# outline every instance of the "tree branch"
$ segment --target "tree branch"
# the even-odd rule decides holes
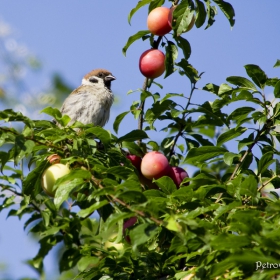
[[[138,121],[138,129],[141,130],[143,129],[144,117],[144,112],[145,100],[143,101],[141,101],[141,103],[138,109],[141,110]],[[148,78],[145,78],[142,89],[142,91],[146,91],[148,83]],[[139,143],[141,143],[141,140],[139,140]]]
[[[139,216],[148,218],[154,222],[159,226],[163,225],[163,223],[162,221],[157,219],[153,217],[151,217],[146,214],[142,211],[133,209],[132,208],[131,206],[113,195],[108,195],[112,200],[113,203],[118,203],[131,211],[136,213]],[[104,189],[105,188],[101,185],[99,180],[98,180],[92,176],[91,179],[100,189]]]

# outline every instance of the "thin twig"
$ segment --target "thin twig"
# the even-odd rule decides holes
[[[260,136],[268,129],[270,128],[269,124],[270,120],[271,119],[269,119],[258,132],[254,141],[248,148],[247,150],[242,157],[239,162],[236,166],[229,180],[233,180],[236,175],[238,171],[242,166],[247,156],[252,150],[255,145],[256,145],[259,140]],[[222,193],[221,192],[215,202],[216,203],[221,199],[222,195]]]
[[[176,136],[175,137],[174,141],[172,145],[168,156],[168,159],[169,161],[174,153],[175,148],[178,140],[185,128],[185,126],[182,126],[182,124]],[[191,103],[191,99],[194,91],[196,88],[196,83],[193,83],[192,86],[189,98],[188,97],[188,101],[184,110],[185,111],[182,116],[181,120],[185,120],[187,113],[188,112],[186,112],[188,108]]]
[[[242,166],[247,156],[252,150],[255,145],[256,145],[259,140],[259,139],[263,132],[267,130],[268,129],[267,124],[268,123],[265,123],[261,130],[259,130],[254,141],[249,147],[242,157],[239,162],[236,166],[233,173],[232,174],[229,180],[233,180],[240,167]]]

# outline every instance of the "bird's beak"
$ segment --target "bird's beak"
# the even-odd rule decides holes
[[[116,80],[116,76],[115,78],[113,75],[109,75],[105,77],[105,81],[108,82],[115,80]]]

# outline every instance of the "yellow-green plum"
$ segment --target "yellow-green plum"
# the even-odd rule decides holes
[[[52,165],[50,167],[45,170],[42,176],[41,180],[41,184],[43,189],[49,196],[54,197],[56,190],[56,188],[54,188],[55,183],[57,180],[70,172],[69,168],[65,165],[60,163]]]

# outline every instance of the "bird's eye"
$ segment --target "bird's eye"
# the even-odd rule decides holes
[[[104,74],[100,73],[99,72],[98,77],[102,78],[100,77],[103,77],[103,75]]]
[[[89,80],[91,83],[98,83],[98,80],[96,78],[92,77],[90,77]]]

